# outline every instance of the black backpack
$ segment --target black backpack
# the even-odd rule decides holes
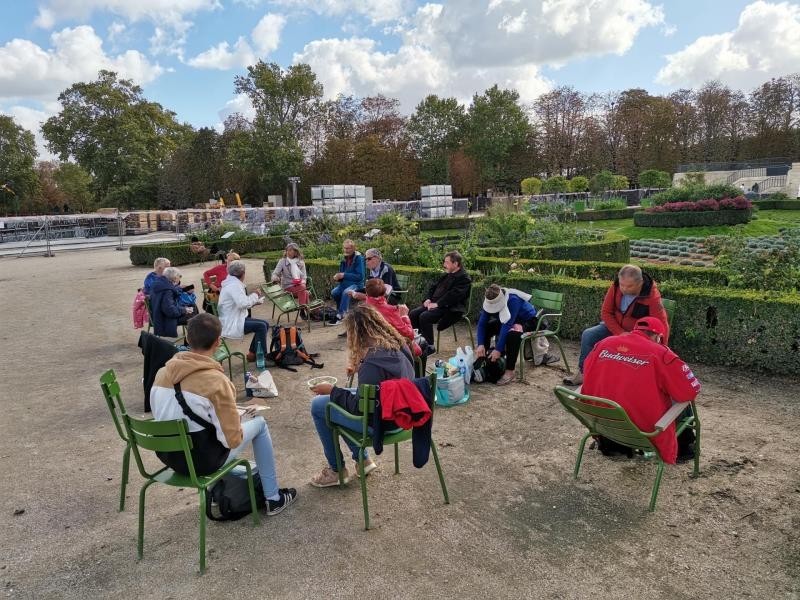
[[[472,381],[476,383],[495,383],[505,374],[505,357],[501,356],[494,362],[490,361],[487,357],[481,357],[475,360],[473,367]],[[491,352],[490,349],[487,354]]]
[[[307,352],[298,328],[294,326],[285,327],[276,324],[272,329],[270,351],[267,357],[277,366],[294,372],[298,371],[292,366],[306,364],[314,368],[323,368],[325,363],[316,363],[315,358],[320,354]]]
[[[235,521],[252,513],[247,479],[233,474],[227,474],[209,490],[206,507],[206,514],[209,519],[216,521]],[[260,476],[253,472],[253,481],[257,507],[262,508],[266,506],[266,501]]]

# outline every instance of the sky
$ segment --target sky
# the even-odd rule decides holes
[[[234,94],[234,78],[259,59],[286,67],[299,62],[309,63],[324,87],[326,99],[345,93],[362,97],[379,94],[399,99],[406,115],[428,94],[455,98],[468,106],[472,96],[494,85],[516,89],[525,103],[555,87],[568,85],[589,93],[641,87],[656,95],[716,80],[747,92],[770,78],[800,71],[800,3],[759,0],[671,0],[660,3],[649,0],[441,0],[435,3],[410,0],[0,0],[0,111],[35,133],[42,158],[49,158],[38,125],[61,109],[56,97],[76,81],[94,81],[100,69],[110,69],[142,86],[145,97],[175,112],[180,122],[218,129],[231,112],[252,113],[247,100]]]

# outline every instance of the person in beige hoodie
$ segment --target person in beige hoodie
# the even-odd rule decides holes
[[[241,418],[236,406],[236,390],[220,364],[212,357],[219,346],[222,328],[218,318],[208,313],[203,313],[190,320],[187,325],[187,340],[191,351],[176,353],[157,374],[151,390],[150,399],[153,417],[158,421],[184,419],[193,441],[192,456],[197,474],[209,474],[239,455],[251,443],[257,468],[267,502],[267,515],[277,514],[296,499],[297,491],[293,488],[278,488],[272,442],[266,422],[262,416],[256,416],[252,406]],[[183,452],[159,453],[162,462],[177,471],[187,474]],[[176,395],[179,391],[185,401],[185,411]],[[186,415],[186,409],[193,415]]]

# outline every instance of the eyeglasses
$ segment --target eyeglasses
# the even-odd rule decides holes
[[[372,256],[368,256],[367,255],[366,260],[370,260],[375,259],[378,257],[374,255]]]

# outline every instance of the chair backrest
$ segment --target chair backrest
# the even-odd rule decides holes
[[[282,295],[286,293],[282,287],[279,283],[269,283],[261,286],[261,288],[265,295],[270,298],[277,295]]]
[[[127,442],[128,438],[122,421],[122,417],[126,412],[121,396],[120,387],[116,379],[115,373],[113,369],[109,369],[100,376],[100,382],[101,388],[116,429],[123,441]]]
[[[139,450],[140,448],[156,452],[172,452],[183,451],[191,480],[194,484],[199,486],[191,454],[192,442],[186,423],[183,419],[161,421],[136,419],[126,414],[122,415],[137,465],[142,476],[149,479],[153,476],[145,469]]]
[[[397,281],[399,286],[398,291],[407,291],[409,284],[409,279],[410,279],[408,275],[400,274],[396,274]]]
[[[563,301],[563,294],[558,292],[553,292],[535,289],[531,293],[531,298],[530,302],[535,306],[537,310],[543,309],[547,312],[561,312]]]
[[[585,395],[558,385],[553,391],[564,408],[575,417],[593,434],[599,434],[620,444],[631,448],[652,451],[656,450],[649,438],[657,435],[658,431],[650,433],[642,432],[634,425],[625,411],[619,404],[607,399]]]
[[[675,300],[662,297],[662,303],[667,313],[668,319],[668,323],[671,327],[675,311],[677,306],[677,302]]]
[[[271,295],[270,300],[283,312],[290,312],[295,310],[299,310],[300,307],[296,299],[293,295],[286,293]]]
[[[149,296],[145,296],[144,300],[144,304],[146,308],[148,319],[149,325],[150,327],[154,327],[154,323],[152,317],[152,313],[150,300]]]
[[[219,315],[218,302],[211,301],[209,300],[207,304],[210,311],[214,316],[219,317]]]

